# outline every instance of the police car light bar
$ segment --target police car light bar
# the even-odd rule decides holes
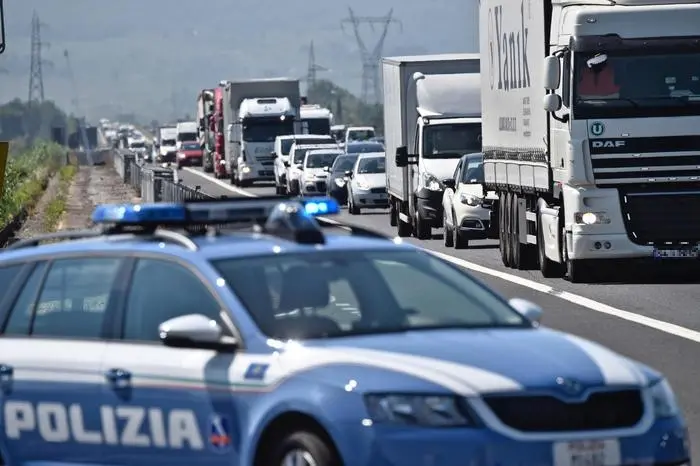
[[[202,224],[222,224],[248,222],[265,223],[274,209],[279,208],[286,210],[286,206],[300,206],[304,215],[311,217],[339,214],[340,208],[338,204],[333,198],[302,198],[289,198],[230,199],[184,203],[124,204],[120,205],[110,204],[98,206],[93,212],[92,217],[93,222],[97,224],[110,224],[140,226],[182,226]]]

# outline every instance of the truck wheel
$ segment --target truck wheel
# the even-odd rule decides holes
[[[447,247],[453,247],[454,245],[454,239],[453,235],[452,230],[448,225],[447,219],[446,217],[446,213],[443,213],[443,220],[444,232],[443,236],[444,240],[444,246]],[[453,225],[455,225],[454,222]]]
[[[422,240],[426,240],[431,238],[432,234],[430,223],[425,221],[420,218],[419,210],[416,210],[414,220],[414,234],[416,238]]]
[[[564,258],[565,270],[565,278],[572,283],[587,283],[593,281],[594,277],[588,263],[586,261],[582,260],[569,259],[568,254],[568,248],[566,238],[564,235],[562,243],[562,257]]]
[[[505,198],[504,211],[505,229],[504,236],[505,242],[506,266],[512,268],[514,263],[513,258],[512,226],[512,193],[506,193]]]
[[[412,224],[405,222],[400,218],[401,208],[401,202],[396,200],[395,206],[397,226],[397,235],[400,237],[410,237],[412,233]]]
[[[259,463],[256,460],[256,465],[274,466],[286,466],[291,464],[301,466],[341,466],[342,463],[334,448],[314,433],[302,431],[297,431],[283,436],[275,440],[261,459]]]
[[[505,228],[506,224],[505,214],[506,208],[506,196],[503,192],[499,195],[498,210],[498,233],[499,249],[501,256],[503,265],[508,267],[507,259],[506,238],[507,237]]]
[[[395,202],[390,200],[390,226],[395,227],[398,225],[398,215]]]
[[[538,211],[537,224],[537,245],[539,269],[544,278],[560,278],[562,275],[562,265],[547,258],[545,251],[544,234],[542,228],[541,215]]]
[[[519,270],[529,270],[534,267],[536,258],[536,252],[531,245],[520,243],[520,228],[519,217],[520,213],[519,198],[519,194],[512,194],[512,236],[513,258],[513,267]]]

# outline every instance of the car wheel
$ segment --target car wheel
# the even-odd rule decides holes
[[[314,433],[299,431],[301,432],[294,432],[282,437],[271,445],[269,445],[269,453],[262,455],[259,461],[255,461],[257,466],[341,466],[342,463],[334,448]]]
[[[453,244],[453,239],[452,230],[449,226],[446,213],[443,213],[443,221],[444,231],[443,235],[444,241],[444,246],[447,247],[452,247],[454,243]]]

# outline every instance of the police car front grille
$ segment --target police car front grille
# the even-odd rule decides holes
[[[700,241],[700,218],[697,214],[700,210],[700,191],[696,188],[680,189],[652,187],[646,189],[628,190],[620,191],[620,200],[623,218],[628,235],[631,241],[637,244],[647,245],[654,244],[658,245],[669,244],[694,244]]]
[[[552,396],[507,396],[497,395],[485,397],[486,403],[503,424],[523,432],[567,432],[629,428],[635,426],[642,418],[644,411],[644,404],[640,390],[621,390],[592,393],[584,402],[564,401]]]

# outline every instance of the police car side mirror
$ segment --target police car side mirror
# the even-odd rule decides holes
[[[226,341],[223,330],[217,322],[201,314],[190,314],[170,319],[160,324],[159,329],[160,340],[165,346],[185,348],[194,348],[219,350],[235,347],[235,341]]]
[[[539,325],[543,314],[543,309],[539,306],[527,300],[519,298],[513,298],[508,301],[509,305],[522,315],[532,322],[537,326]]]

